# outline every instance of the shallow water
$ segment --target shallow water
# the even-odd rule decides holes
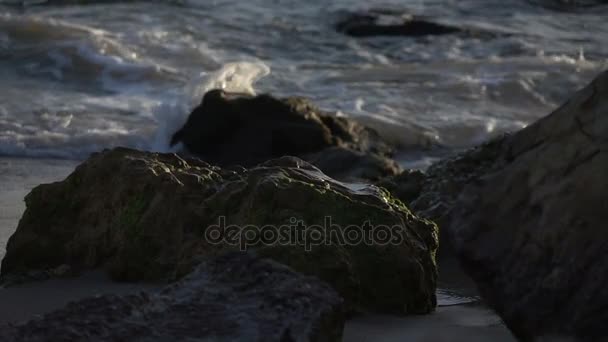
[[[429,149],[440,146],[451,150],[469,146],[501,132],[518,129],[551,111],[608,64],[606,8],[583,9],[575,12],[557,11],[534,5],[528,1],[420,0],[365,1],[361,0],[322,1],[268,0],[245,1],[223,0],[191,0],[101,4],[81,6],[0,6],[0,155],[80,159],[104,147],[120,145],[166,152],[168,137],[179,126],[207,88],[216,87],[245,90],[278,94],[308,96],[325,109],[343,112],[379,128],[386,137],[399,144],[403,152],[399,159],[406,166],[423,167],[429,162]],[[495,39],[464,38],[460,36],[420,38],[350,38],[334,31],[332,25],[346,12],[370,7],[384,7],[406,10],[445,23],[488,30],[503,34]]]

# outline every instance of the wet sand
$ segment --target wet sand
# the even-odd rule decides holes
[[[497,316],[478,302],[473,284],[460,270],[457,263],[450,257],[443,257],[440,261],[440,278],[438,294],[439,307],[432,315],[400,317],[381,315],[361,315],[347,322],[343,341],[348,342],[381,342],[404,341],[422,342],[463,341],[484,341],[509,342],[515,340]],[[38,282],[7,288],[0,288],[0,324],[20,322],[62,307],[69,302],[89,296],[111,293],[116,294],[158,289],[158,285],[129,284],[112,282],[99,272],[92,272],[73,279],[61,279]],[[42,160],[11,158],[0,158],[0,257],[4,257],[6,240],[14,232],[25,207],[23,197],[36,185],[64,179],[78,163],[74,161],[58,160]]]
[[[426,342],[451,342],[455,341],[472,342],[512,342],[516,341],[492,311],[480,306],[472,306],[460,305],[458,306],[438,307],[435,313],[430,315],[409,317],[399,317],[378,315],[358,317],[348,322],[345,329],[343,342],[401,342],[405,341]]]
[[[104,294],[123,294],[134,293],[144,290],[155,290],[161,288],[161,285],[122,283],[113,282],[100,272],[91,272],[76,278],[66,279],[57,279],[30,283],[18,286],[6,288],[0,288],[0,324],[21,322],[63,307],[69,302],[88,297]]]

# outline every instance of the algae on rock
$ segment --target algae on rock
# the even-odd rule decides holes
[[[27,208],[15,234],[10,238],[2,265],[2,277],[6,279],[33,270],[46,270],[65,264],[76,270],[104,268],[117,280],[172,280],[187,274],[200,261],[227,251],[248,247],[306,274],[317,276],[331,284],[344,297],[349,308],[398,313],[429,313],[435,307],[437,228],[433,223],[418,218],[386,191],[373,186],[341,183],[330,178],[313,166],[297,158],[286,157],[270,161],[248,169],[221,169],[196,159],[183,159],[173,154],[158,154],[119,148],[95,154],[81,165],[64,181],[37,187],[26,198]],[[225,226],[240,227],[242,235],[247,229],[259,233],[262,227],[286,228],[288,235],[268,241],[256,239],[250,241],[243,235],[239,241],[228,235],[216,241],[209,238],[210,227],[217,227],[222,219]],[[367,237],[375,227],[389,227],[383,231],[392,234],[390,242],[366,240],[293,240],[298,224],[304,227],[303,238],[325,232],[325,226],[339,235],[350,229]]]

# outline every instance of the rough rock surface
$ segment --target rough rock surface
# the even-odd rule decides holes
[[[224,251],[248,247],[306,274],[316,275],[336,288],[351,308],[400,313],[428,313],[435,307],[437,228],[434,224],[416,217],[399,201],[383,190],[373,186],[340,183],[328,177],[315,167],[297,158],[287,157],[267,162],[251,169],[235,168],[231,170],[218,168],[196,159],[183,159],[173,154],[157,154],[119,148],[96,154],[82,164],[64,181],[39,186],[26,196],[26,210],[15,233],[9,240],[0,273],[5,281],[36,270],[52,270],[67,264],[72,273],[87,269],[105,268],[113,278],[120,280],[144,280],[175,279],[187,274],[197,262]],[[225,226],[238,225],[241,238],[228,234],[220,242],[212,237],[223,217]],[[290,233],[261,241],[259,228],[268,224]],[[382,226],[391,228],[388,240],[364,238]],[[353,226],[356,241],[341,239]],[[320,242],[318,230],[330,236],[330,242]],[[244,235],[251,230],[253,235]]]
[[[386,188],[393,195],[405,203],[418,215],[436,222],[441,226],[448,224],[448,213],[455,205],[461,193],[468,184],[475,183],[482,177],[493,171],[498,170],[506,163],[507,150],[505,145],[508,135],[503,135],[478,146],[441,160],[433,164],[424,172],[417,170],[406,170],[395,176],[387,177],[378,182],[377,185]]]
[[[317,341],[321,342],[340,341],[344,324],[344,312],[341,299],[331,287],[314,277],[301,275],[278,263],[244,253],[236,252],[220,256],[203,264],[181,281],[166,288],[158,293],[142,293],[124,296],[108,295],[91,298],[68,304],[65,308],[20,325],[0,327],[0,341],[185,341]]]
[[[500,315],[511,330],[521,341],[531,341],[535,338],[557,336],[573,337],[583,341],[603,341],[608,335],[608,275],[607,243],[608,239],[608,177],[608,72],[604,72],[588,86],[574,95],[568,102],[548,116],[505,140],[505,165],[468,186],[450,215],[450,226],[446,227],[455,249],[467,271],[476,282],[482,295]]]
[[[381,140],[377,132],[350,119],[335,116],[321,111],[305,99],[293,97],[280,99],[267,95],[251,96],[244,94],[227,93],[221,90],[211,90],[205,94],[200,105],[193,110],[184,126],[173,135],[171,145],[182,142],[189,151],[210,163],[222,166],[239,165],[247,167],[272,159],[288,155],[304,158],[314,154],[314,159],[320,161],[318,166],[325,172],[324,160],[345,158],[342,151],[346,151],[363,161],[359,167],[369,167],[372,175],[380,172],[380,177],[393,174],[399,170],[398,164],[388,158],[391,154],[391,148]],[[348,175],[349,167],[332,164],[328,170],[337,175]],[[320,157],[319,153],[327,154],[327,157]]]

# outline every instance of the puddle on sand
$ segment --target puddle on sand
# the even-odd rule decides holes
[[[459,305],[474,303],[480,301],[480,298],[476,296],[469,296],[463,295],[453,290],[447,289],[437,289],[436,293],[437,297],[437,306],[439,307]]]

